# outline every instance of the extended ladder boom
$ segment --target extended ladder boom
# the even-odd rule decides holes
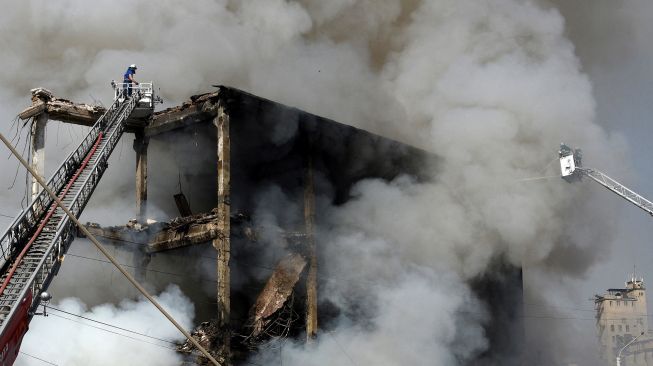
[[[579,149],[573,150],[562,143],[559,154],[562,178],[570,182],[578,180],[585,176],[590,178],[604,187],[618,195],[653,216],[653,202],[650,201],[602,172],[591,168],[586,168],[582,167],[582,153]]]
[[[28,208],[22,211],[0,238],[0,365],[11,365],[16,358],[21,341],[45,291],[58,270],[65,254],[74,237],[74,226],[70,219],[43,190],[34,200]],[[125,128],[125,121],[135,114],[152,113],[154,105],[151,83],[146,88],[135,87],[130,96],[125,92],[120,91],[113,103],[98,120],[78,147],[64,161],[47,183],[65,205],[75,216],[79,217],[108,166],[108,160]]]

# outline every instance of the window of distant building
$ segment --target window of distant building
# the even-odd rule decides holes
[[[620,306],[621,301],[616,301],[616,305],[619,306]]]
[[[634,301],[629,302],[631,303],[631,307],[634,307]]]
[[[626,325],[626,332],[629,332],[630,330],[630,326],[628,325]]]
[[[612,332],[616,331],[615,330],[614,324],[610,324],[612,325],[610,327]]]
[[[622,333],[623,329],[622,325],[618,325],[618,329],[620,333],[621,331]]]
[[[612,300],[611,302],[610,300],[609,305],[612,306],[613,304]]]

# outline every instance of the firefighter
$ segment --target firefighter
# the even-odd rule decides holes
[[[124,81],[123,79],[124,87],[124,91],[126,92],[127,96],[131,96],[132,92],[132,86],[134,85],[138,85],[139,83],[134,79],[134,75],[136,72],[137,67],[135,64],[131,64],[128,68],[126,72],[124,74]]]

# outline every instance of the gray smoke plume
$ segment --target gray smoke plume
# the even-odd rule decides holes
[[[49,317],[44,321],[33,321],[21,347],[23,353],[16,364],[21,365],[42,365],[43,361],[25,355],[35,356],[62,365],[178,365],[181,361],[180,355],[175,352],[175,341],[182,341],[184,337],[179,332],[151,303],[143,298],[138,301],[124,300],[118,305],[106,304],[88,309],[80,299],[68,298],[52,305],[56,310],[48,309]],[[159,295],[157,299],[181,325],[188,329],[192,326],[194,306],[177,286],[170,286],[167,290]],[[57,342],[44,342],[45,339],[55,339]],[[84,319],[71,314],[82,315]]]
[[[555,150],[562,139],[584,148],[587,156],[601,157],[601,167],[622,174],[627,168],[620,163],[626,151],[623,139],[597,125],[592,87],[565,32],[565,21],[555,6],[535,0],[381,0],[295,1],[273,0],[204,0],[191,2],[99,1],[91,5],[80,0],[66,3],[27,1],[5,7],[0,24],[1,53],[0,89],[4,118],[13,115],[31,87],[44,86],[73,99],[85,100],[91,95],[109,101],[108,80],[119,79],[126,64],[139,64],[138,80],[155,80],[165,99],[176,102],[220,82],[424,148],[443,160],[430,183],[418,183],[405,176],[390,182],[371,180],[358,183],[353,200],[337,208],[321,203],[329,218],[320,228],[320,244],[327,248],[320,265],[330,273],[357,274],[359,280],[332,281],[319,294],[342,309],[343,316],[311,348],[293,344],[283,348],[283,365],[372,364],[464,364],[488,347],[482,329],[487,311],[471,292],[466,281],[487,272],[491,263],[499,258],[517,266],[538,266],[561,276],[580,276],[605,254],[611,238],[610,204],[593,191],[546,178],[557,176]],[[108,172],[106,181],[122,181],[129,167]],[[56,166],[66,148],[62,146],[48,158],[48,166]],[[364,315],[368,325],[353,316],[362,303],[371,305]],[[274,364],[277,356],[264,353],[256,357]],[[112,184],[103,182],[107,200],[116,197],[109,194]],[[11,199],[14,207],[21,192],[14,191]]]

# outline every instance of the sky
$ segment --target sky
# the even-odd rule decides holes
[[[488,270],[490,259],[499,252],[515,265],[524,265],[527,325],[550,332],[527,334],[533,354],[545,354],[554,361],[592,361],[595,353],[591,297],[609,287],[620,287],[636,266],[638,276],[653,279],[653,250],[647,240],[650,217],[592,182],[568,184],[556,178],[555,158],[559,141],[585,149],[585,164],[603,171],[643,195],[653,197],[649,117],[653,53],[648,44],[653,32],[646,15],[653,10],[647,1],[565,0],[488,0],[483,2],[443,0],[234,1],[206,0],[191,3],[164,1],[154,8],[150,2],[101,1],[91,7],[81,1],[52,2],[35,0],[6,5],[0,20],[0,116],[5,122],[0,131],[13,137],[12,119],[29,103],[29,88],[45,86],[60,96],[78,101],[111,103],[110,79],[119,79],[126,64],[138,63],[137,80],[155,80],[169,107],[198,92],[211,90],[211,84],[226,84],[427,149],[445,159],[438,183],[424,185],[405,179],[389,183],[370,181],[357,186],[358,199],[344,207],[333,208],[339,229],[324,234],[327,240],[342,246],[353,255],[382,256],[409,234],[411,239],[386,268],[371,266],[355,267],[372,278],[383,278],[389,269],[401,269],[401,283],[384,282],[376,296],[392,304],[403,297],[423,300],[424,307],[441,306],[452,314],[482,309],[466,290],[446,305],[442,294],[451,292],[450,283],[461,283]],[[123,138],[112,158],[112,166],[82,219],[117,225],[129,220],[133,180],[131,138]],[[398,346],[397,356],[413,354],[417,350],[451,365],[483,349],[482,320],[458,316],[429,318],[429,323],[449,330],[466,323],[475,345],[465,352],[452,348],[461,333],[423,334],[435,343]],[[47,169],[53,169],[86,130],[53,123],[47,128]],[[373,314],[381,331],[369,334],[369,342],[355,343],[361,361],[380,362],[371,351],[395,339],[384,337],[400,315],[391,306]],[[288,350],[289,360],[300,365],[312,358],[326,364],[335,345],[324,342],[312,353],[297,346]],[[24,172],[19,172],[14,188],[0,191],[4,216],[16,213],[24,192]],[[74,288],[63,291],[93,305],[120,299],[90,288],[88,297]],[[402,227],[383,208],[381,197],[388,197],[407,214]],[[325,294],[344,307],[351,288],[335,287]],[[0,184],[8,188],[14,179],[15,162],[8,158]],[[181,293],[168,289],[161,296],[171,293],[190,321],[193,312]],[[359,329],[339,323],[341,337],[353,342]],[[358,264],[327,255],[325,262],[347,268]],[[273,190],[261,200],[283,201]],[[359,254],[357,245],[363,241],[371,249]],[[81,311],[87,308],[69,301],[67,307]],[[520,178],[548,178],[514,183]],[[411,332],[408,325],[396,334]],[[24,133],[17,146],[24,146]]]
[[[653,168],[650,162],[651,148],[648,142],[653,133],[650,118],[650,106],[653,78],[651,67],[653,54],[648,40],[653,33],[650,23],[642,19],[652,10],[650,2],[636,0],[621,2],[599,1],[553,1],[566,20],[566,34],[574,44],[575,51],[592,83],[593,93],[596,102],[597,122],[607,130],[622,135],[628,145],[628,154],[623,156],[622,165],[627,168],[625,172],[616,173],[602,165],[602,156],[584,156],[585,165],[600,170],[648,199],[653,198]],[[601,294],[608,288],[620,288],[636,272],[637,277],[643,277],[645,281],[653,278],[653,247],[650,242],[650,216],[616,195],[605,190],[593,182],[584,182],[585,187],[608,197],[615,206],[604,208],[610,211],[610,219],[616,223],[615,236],[612,240],[609,251],[583,275],[576,279],[557,281],[544,286],[549,289],[532,288],[532,291],[544,291],[553,294],[552,287],[567,288],[556,295],[565,298],[555,300],[567,309],[558,309],[561,317],[578,318],[555,321],[558,328],[573,332],[577,338],[593,337],[594,333],[594,320],[582,320],[592,317],[593,294]],[[543,325],[548,320],[531,320],[536,324]],[[531,306],[530,311],[538,314],[537,307]],[[591,346],[582,347],[592,352]]]

